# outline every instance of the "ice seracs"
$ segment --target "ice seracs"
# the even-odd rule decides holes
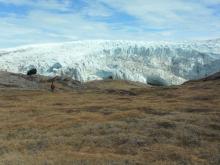
[[[26,73],[29,69],[33,67],[37,68],[39,74],[52,76],[57,75],[72,77],[74,79],[82,81],[105,79],[111,76],[115,79],[123,79],[157,85],[173,85],[180,84],[187,80],[201,78],[213,73],[220,71],[220,40],[215,40],[188,42],[155,42],[133,41],[97,41],[93,40],[91,41],[77,41],[65,43],[34,45],[30,45],[14,48],[0,50],[0,70],[5,70],[18,73]]]

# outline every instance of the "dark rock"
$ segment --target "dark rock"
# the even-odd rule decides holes
[[[31,69],[27,72],[27,75],[35,75],[37,73],[37,69],[35,68]]]

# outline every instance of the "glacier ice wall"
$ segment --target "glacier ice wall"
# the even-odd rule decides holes
[[[122,79],[141,82],[150,84],[165,85],[176,85],[188,80],[201,78],[213,73],[220,71],[220,40],[211,40],[207,41],[183,42],[171,43],[173,42],[154,42],[132,41],[77,41],[65,43],[53,44],[31,45],[7,49],[0,49],[0,70],[4,70],[19,73],[26,73],[29,68],[36,67],[39,74],[53,76],[58,75],[72,77],[72,78],[83,82],[93,80],[105,79],[110,76],[116,79]]]

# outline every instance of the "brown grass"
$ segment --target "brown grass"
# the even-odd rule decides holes
[[[0,164],[9,165],[51,165],[94,164],[153,164],[157,165],[196,164],[211,164],[216,165],[220,164],[220,90],[219,81],[196,82],[177,87],[146,87],[120,81],[108,81],[88,84],[88,88],[72,91],[58,91],[54,93],[38,90],[0,89]]]

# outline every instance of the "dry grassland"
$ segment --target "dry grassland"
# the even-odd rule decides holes
[[[165,87],[147,87],[122,81],[112,81],[99,81],[86,84],[87,88],[74,90],[59,90],[53,93],[45,90],[30,90],[10,88],[0,88],[0,164],[7,165],[71,165],[104,164],[125,165],[139,164],[162,165],[188,165],[192,164],[205,165],[216,165],[220,164],[220,80],[211,81],[191,82],[181,86]]]

